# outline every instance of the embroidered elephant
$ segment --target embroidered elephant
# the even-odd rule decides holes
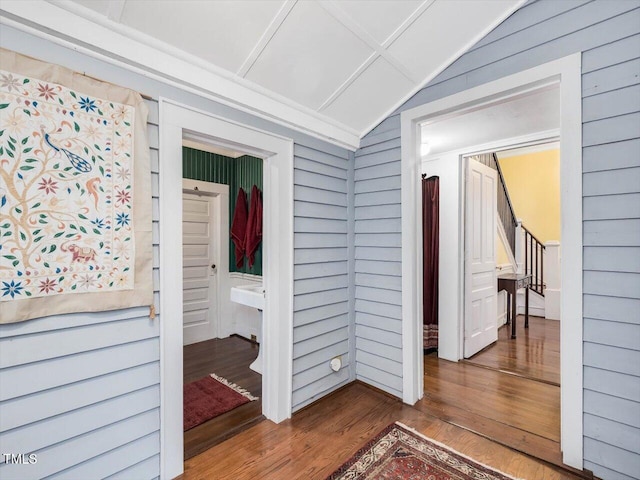
[[[97,253],[93,248],[89,247],[81,247],[75,244],[70,244],[68,247],[68,251],[72,252],[72,262],[82,262],[86,263],[90,261],[95,261]]]

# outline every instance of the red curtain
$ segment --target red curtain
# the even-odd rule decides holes
[[[423,349],[433,349],[438,347],[438,289],[439,267],[439,177],[434,176],[429,178],[422,178],[422,209],[423,231]]]

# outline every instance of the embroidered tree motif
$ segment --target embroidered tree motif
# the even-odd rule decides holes
[[[2,183],[0,194],[0,301],[29,296],[41,296],[75,291],[94,291],[131,287],[133,280],[132,249],[122,248],[133,242],[131,166],[133,108],[77,93],[58,85],[1,72],[0,78],[0,176]],[[113,255],[113,245],[118,244],[118,251],[126,255]]]

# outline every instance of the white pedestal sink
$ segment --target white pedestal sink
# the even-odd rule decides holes
[[[259,347],[259,352],[257,358],[250,366],[251,369],[256,372],[262,374],[262,352],[263,326],[262,317],[264,308],[265,296],[265,291],[263,285],[250,284],[252,285],[244,285],[231,288],[230,299],[232,301],[246,306],[258,309],[260,313],[260,331],[258,339]]]

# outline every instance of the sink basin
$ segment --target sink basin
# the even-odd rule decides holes
[[[244,285],[231,288],[230,299],[232,301],[238,303],[261,310],[264,310],[265,292],[263,285],[250,284],[252,285]]]
[[[230,299],[232,301],[246,306],[255,308],[260,311],[260,328],[258,332],[259,337],[258,342],[259,348],[258,355],[254,362],[250,365],[250,368],[258,373],[262,374],[262,358],[263,350],[262,346],[263,330],[262,313],[264,309],[265,297],[265,290],[263,285],[250,284],[231,288]]]

